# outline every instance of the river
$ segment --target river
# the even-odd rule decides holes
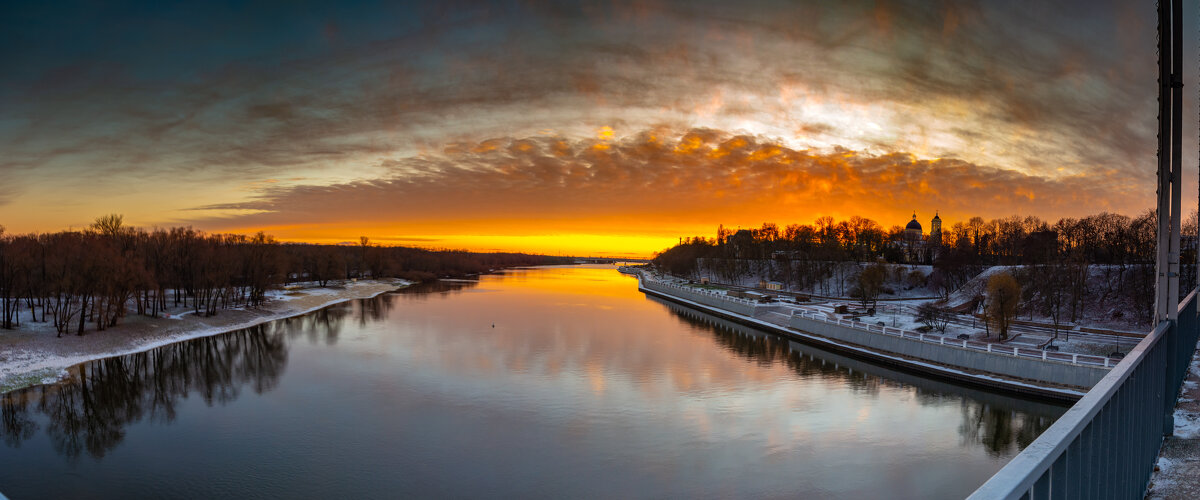
[[[961,498],[976,488],[1064,412],[1064,407],[1008,397],[896,372],[776,337],[640,294],[633,279],[607,265],[514,269],[472,281],[441,281],[252,328],[81,365],[68,382],[5,393],[0,406],[0,492],[12,498],[159,498],[163,497],[380,498],[416,497],[695,498]]]

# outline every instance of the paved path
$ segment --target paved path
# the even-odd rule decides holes
[[[1156,468],[1146,498],[1155,499],[1200,499],[1200,433],[1198,428],[1200,423],[1200,357],[1194,354],[1192,363],[1179,398],[1175,414],[1175,434],[1165,439]]]

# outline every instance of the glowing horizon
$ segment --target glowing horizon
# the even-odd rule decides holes
[[[298,12],[265,5],[181,8],[146,2],[122,12],[91,4],[68,10],[22,4],[0,19],[0,43],[14,47],[0,81],[0,224],[15,234],[84,227],[101,214],[122,213],[131,226],[190,226],[209,232],[268,232],[283,241],[339,243],[366,236],[379,243],[439,248],[575,255],[649,256],[688,236],[712,236],[718,227],[809,224],[819,216],[871,218],[885,228],[904,224],[915,210],[924,224],[936,210],[948,221],[1032,214],[1050,220],[1109,211],[1134,216],[1153,206],[1156,126],[1155,13],[1154,5],[1072,6],[854,1],[732,5],[721,2],[542,6],[496,2],[443,10],[435,7],[325,6]],[[1196,172],[1188,171],[1183,192],[1195,192]],[[1197,124],[1188,123],[1184,136],[1195,137]]]

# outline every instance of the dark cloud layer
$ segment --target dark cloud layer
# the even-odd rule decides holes
[[[850,1],[840,2],[457,2],[415,6],[376,4],[99,5],[49,8],[30,3],[0,6],[0,168],[16,187],[0,193],[0,218],[18,217],[11,201],[32,192],[53,203],[90,198],[89,208],[141,184],[155,191],[201,185],[222,193],[155,207],[132,219],[162,222],[161,211],[207,205],[268,210],[238,223],[329,218],[309,208],[341,199],[337,215],[360,221],[382,210],[419,214],[421,206],[441,206],[440,219],[614,213],[675,212],[710,194],[709,214],[785,199],[762,191],[795,190],[795,197],[855,197],[867,216],[905,204],[948,210],[965,203],[961,186],[972,181],[998,187],[985,198],[999,210],[1055,216],[1059,211],[1136,210],[1149,205],[1153,190],[1155,119],[1154,6],[1122,2]],[[756,147],[780,146],[784,160],[744,158],[740,149],[718,159],[656,150],[686,139],[689,129],[707,146],[739,137]],[[619,140],[609,151],[590,150],[598,129],[608,126]],[[307,178],[260,192],[243,186],[296,178]],[[828,193],[813,189],[832,181]]]
[[[975,165],[959,160],[920,160],[902,153],[868,157],[851,151],[817,152],[791,149],[765,139],[708,129],[696,129],[677,134],[652,129],[620,141],[570,140],[559,137],[506,138],[450,145],[444,152],[389,162],[390,177],[339,184],[267,188],[249,202],[199,207],[203,210],[240,210],[254,213],[234,218],[203,220],[202,225],[229,228],[266,227],[332,223],[349,220],[423,230],[447,224],[465,231],[525,226],[567,232],[582,219],[603,232],[641,229],[638,220],[681,227],[718,221],[766,219],[807,222],[820,214],[891,216],[882,222],[905,221],[907,211],[937,207],[945,214],[1002,216],[1017,212],[1079,215],[1100,210],[1131,210],[1120,201],[1136,195],[1118,172],[1097,172],[1084,176],[1052,179]]]

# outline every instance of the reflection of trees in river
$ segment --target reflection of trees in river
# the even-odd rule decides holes
[[[179,400],[197,393],[207,405],[232,403],[246,386],[258,394],[273,390],[285,368],[288,358],[288,340],[303,336],[311,343],[335,344],[347,316],[355,312],[360,324],[383,320],[393,306],[386,296],[379,296],[321,309],[310,313],[224,334],[185,341],[141,353],[89,362],[75,368],[73,377],[63,383],[14,391],[0,397],[0,437],[7,446],[15,448],[33,437],[40,427],[31,412],[35,410],[46,417],[45,431],[57,452],[73,458],[85,453],[99,459],[123,439],[127,425],[144,419],[170,423],[175,417]]]
[[[962,405],[962,423],[959,428],[960,435],[965,443],[982,443],[991,456],[1010,456],[1027,446],[1054,422],[1054,418],[1026,413],[1019,413],[1007,408],[997,407],[986,404],[970,404],[964,399]]]
[[[357,318],[360,327],[365,327],[368,322],[379,322],[383,321],[387,318],[387,314],[394,308],[394,302],[388,298],[388,294],[383,294],[367,299],[363,299],[356,302],[359,308]]]
[[[122,441],[127,425],[144,419],[168,423],[175,418],[178,401],[197,393],[207,405],[232,403],[246,386],[258,394],[273,390],[285,368],[288,358],[288,340],[303,337],[311,343],[335,344],[347,316],[356,311],[359,323],[384,320],[393,306],[385,295],[321,309],[308,314],[276,321],[238,331],[176,343],[141,353],[88,362],[74,369],[75,375],[64,383],[13,391],[0,397],[0,437],[8,447],[17,447],[34,436],[40,425],[30,412],[34,410],[46,417],[45,430],[56,451],[73,459],[84,453],[99,458]]]
[[[303,315],[277,320],[272,326],[286,330],[290,339],[304,337],[311,345],[322,342],[328,345],[336,345],[347,318],[352,315],[362,328],[369,323],[386,320],[388,312],[395,307],[386,293],[372,298],[360,299],[320,309]]]
[[[415,284],[390,293],[390,295],[402,297],[408,300],[427,300],[432,297],[436,297],[447,298],[451,296],[457,295],[468,289],[478,286],[480,282],[473,280],[460,280],[452,281],[437,280]]]
[[[273,325],[288,332],[289,338],[293,339],[303,337],[311,344],[316,344],[323,340],[326,345],[335,345],[341,332],[345,317],[350,314],[350,307],[344,303],[319,309],[310,313],[279,320]]]
[[[5,394],[0,409],[1,433],[6,444],[13,447],[32,437],[37,426],[29,414],[30,401],[37,401],[36,410],[47,418],[46,433],[57,452],[73,458],[85,453],[99,459],[123,439],[126,426],[144,418],[168,422],[174,419],[179,399],[194,393],[200,395],[207,404],[223,404],[235,400],[242,388],[248,386],[257,393],[268,391],[274,387],[287,362],[286,344],[280,330],[268,324],[249,329],[173,344],[142,353],[94,361],[79,366],[71,379],[61,384],[36,387]]]
[[[957,402],[961,408],[962,422],[958,429],[963,444],[981,444],[991,456],[1009,456],[1024,448],[1051,425],[1064,410],[1060,407],[1016,399],[907,375],[812,348],[806,353],[795,348],[797,344],[779,336],[753,331],[743,326],[665,301],[658,301],[664,304],[682,321],[698,330],[709,332],[720,345],[735,354],[764,366],[781,363],[805,378],[836,379],[858,393],[876,395],[885,386],[911,389],[918,404],[939,406]],[[889,377],[868,373],[867,370],[890,374]],[[828,361],[822,356],[845,361]],[[905,382],[897,382],[893,378],[903,378]]]
[[[746,327],[667,302],[672,312],[682,321],[696,329],[709,332],[719,345],[745,359],[756,362],[760,366],[783,364],[804,378],[836,379],[855,392],[877,394],[884,379],[846,366],[793,348],[793,342],[779,336],[756,332],[751,333]]]
[[[10,447],[18,448],[23,441],[32,438],[39,425],[29,416],[28,407],[29,399],[25,397],[10,397],[6,395],[0,401],[0,433],[6,445]]]

